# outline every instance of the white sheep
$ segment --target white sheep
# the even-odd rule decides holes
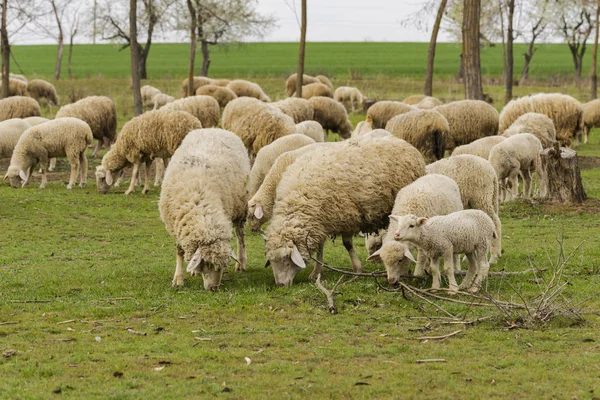
[[[234,228],[237,239],[239,265],[235,270],[246,270],[246,261],[244,227],[246,212],[247,191],[246,186],[250,169],[249,161],[245,147],[239,138],[231,132],[214,128],[195,130],[189,133],[175,152],[167,169],[159,202],[159,212],[168,232],[175,237],[177,245],[175,274],[172,282],[173,286],[181,286],[184,282],[183,262],[188,259],[187,271],[195,275],[202,274],[206,290],[216,291],[220,284],[223,271],[233,253],[231,248],[232,228]]]
[[[323,128],[319,122],[315,121],[306,121],[296,124],[296,132],[308,136],[316,142],[324,142],[325,138],[325,134]]]
[[[10,158],[17,143],[20,137],[25,131],[32,126],[24,120],[19,118],[15,118],[0,122],[0,159],[5,158]]]
[[[537,137],[542,144],[543,148],[548,148],[552,147],[556,141],[556,131],[553,120],[544,114],[530,112],[519,116],[500,136],[507,137],[522,133],[530,133]]]
[[[178,110],[188,112],[199,120],[204,128],[217,127],[220,117],[220,107],[218,102],[212,96],[198,95],[196,96],[191,96],[176,100],[165,105],[160,109],[171,110]]]
[[[371,115],[367,115],[365,121],[362,121],[357,124],[354,131],[352,132],[351,136],[352,138],[356,138],[361,136],[369,132],[373,131],[372,120],[372,119]]]
[[[486,160],[489,158],[489,154],[491,150],[495,145],[500,143],[506,139],[506,137],[497,135],[495,136],[488,136],[474,141],[468,144],[459,146],[454,149],[451,155],[455,156],[463,154],[470,154],[478,156]]]
[[[344,86],[339,86],[335,91],[333,96],[335,100],[343,104],[348,112],[353,112],[358,109],[362,109],[362,104],[364,97],[360,91],[360,90],[354,87]]]
[[[148,85],[145,85],[140,88],[141,98],[142,96],[142,100],[143,104],[152,102],[152,100],[156,95],[161,94],[160,90],[152,86]]]
[[[159,93],[152,97],[151,101],[153,105],[153,110],[156,110],[161,108],[166,105],[175,101],[174,97],[163,93]]]

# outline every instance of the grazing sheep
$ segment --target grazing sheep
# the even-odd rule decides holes
[[[35,79],[28,82],[27,87],[30,96],[36,100],[39,101],[40,98],[46,98],[48,102],[56,106],[60,105],[60,102],[55,86],[49,82],[39,79]]]
[[[448,122],[449,126],[449,133],[446,139],[446,149],[451,152],[454,148],[461,145],[470,143],[482,137],[497,135],[499,115],[496,109],[488,103],[478,100],[464,100],[453,102],[433,108],[444,116]]]
[[[28,86],[27,82],[20,80],[11,78],[10,80],[9,78],[9,96],[30,96],[30,94],[28,90]],[[1,81],[0,79],[0,91],[2,87]]]
[[[308,137],[301,134],[292,134],[280,138],[274,141],[270,144],[262,148],[258,152],[250,174],[250,179],[248,185],[249,198],[253,196],[261,185],[265,177],[271,168],[276,159],[283,153],[290,151],[315,143],[315,141]]]
[[[332,83],[329,79],[329,78],[323,75],[318,75],[315,77],[320,83],[324,84],[333,90],[333,86],[334,87]]]
[[[439,106],[443,105],[442,101],[436,98],[427,96],[422,100],[413,106],[420,109],[432,109],[438,106]]]
[[[415,105],[417,104],[429,96],[423,95],[412,95],[407,97],[401,102],[411,105]]]
[[[16,119],[11,119],[0,122],[0,159],[5,158],[10,158],[21,134],[32,126],[23,119],[15,118]]]
[[[354,87],[340,86],[335,90],[334,97],[335,100],[343,104],[348,112],[353,112],[356,110],[361,108],[364,98],[360,90]]]
[[[309,99],[313,97],[321,96],[326,97],[333,98],[333,92],[331,88],[324,84],[320,83],[311,83],[302,87],[302,99]],[[297,95],[294,91],[294,97]]]
[[[500,143],[506,139],[506,137],[497,135],[495,136],[490,136],[478,139],[468,144],[456,147],[451,154],[451,156],[455,156],[463,154],[470,154],[478,156],[486,160],[489,158],[489,154],[491,150],[496,144]]]
[[[554,124],[550,118],[543,114],[535,113],[527,113],[522,115],[508,128],[502,133],[502,137],[508,137],[522,133],[530,133],[537,137],[542,144],[543,148],[548,148],[553,146],[556,141],[556,132]]]
[[[22,75],[19,74],[9,73],[9,79],[19,80],[22,81],[26,83],[28,83],[28,81],[26,77]],[[2,74],[0,72],[0,79],[2,78]]]
[[[268,107],[268,105],[255,98],[247,97],[240,97],[230,102],[223,110],[222,117],[222,125],[224,129],[232,131],[231,126],[238,120],[243,117],[256,111],[256,110]]]
[[[367,116],[370,116],[372,120],[372,125],[373,129],[383,129],[389,120],[394,117],[401,114],[414,110],[414,107],[404,103],[395,101],[378,101],[370,107],[367,112]]]
[[[325,136],[323,128],[319,122],[315,121],[305,121],[300,123],[296,124],[296,132],[307,136],[312,139],[316,142],[324,142]]]
[[[596,99],[584,104],[583,107],[583,115],[584,143],[588,144],[589,133],[590,129],[596,127],[600,127],[600,99]]]
[[[200,76],[194,76],[193,81],[193,88],[192,93],[195,93],[199,87],[213,83],[213,80],[209,78]],[[189,80],[190,79],[186,78],[182,81],[182,85],[181,85],[183,97],[187,97],[189,95],[188,90],[188,86]]]
[[[297,88],[297,74],[295,73],[290,75],[286,81],[286,91],[289,96],[293,96]],[[303,86],[313,83],[318,83],[321,81],[317,78],[304,74],[303,77],[303,83],[302,81]]]
[[[142,101],[144,104],[152,102],[154,97],[162,93],[161,92],[160,90],[152,86],[148,85],[143,85],[140,90],[142,99]]]
[[[67,157],[71,166],[71,172],[67,189],[71,189],[79,175],[81,188],[86,183],[87,173],[87,159],[85,153],[87,147],[91,144],[93,139],[91,130],[87,123],[75,118],[62,118],[44,123],[27,129],[21,136],[16,145],[11,158],[10,166],[4,180],[8,179],[12,187],[26,186],[30,180],[33,169],[39,163],[41,169],[42,179],[40,188],[45,188],[47,184],[46,167],[50,158],[57,157]]]
[[[523,194],[526,199],[531,198],[532,182],[531,171],[537,171],[540,164],[540,153],[543,149],[540,140],[532,134],[527,133],[513,135],[492,148],[489,155],[489,161],[492,165],[498,177],[500,192],[500,200],[503,201],[514,199],[518,196],[518,176],[520,173],[524,181]]]
[[[92,157],[96,156],[102,144],[108,145],[109,143],[113,143],[116,137],[117,119],[117,114],[115,104],[109,97],[103,96],[89,96],[71,104],[61,107],[57,113],[55,118],[74,117],[86,122],[92,130],[93,136],[97,140],[97,144],[93,152]]]
[[[556,139],[564,145],[571,145],[571,140],[575,138],[582,128],[583,122],[583,106],[577,100],[570,96],[556,93],[551,94],[541,93],[535,95],[523,97],[519,99],[510,101],[503,109],[500,115],[499,133],[502,134],[507,129],[522,115],[530,112],[543,114],[549,117],[553,121],[556,132]]]
[[[196,90],[196,95],[204,95],[213,97],[218,103],[221,108],[225,107],[229,102],[237,98],[237,95],[232,91],[226,87],[210,84],[208,85],[204,85],[200,87]]]
[[[204,128],[217,127],[220,117],[220,107],[218,102],[212,96],[190,96],[167,104],[162,109],[185,111],[197,118],[201,123]]]
[[[308,99],[314,110],[314,120],[320,123],[327,132],[327,135],[330,129],[333,133],[338,133],[341,138],[346,139],[350,138],[353,128],[348,116],[345,108],[339,103],[332,99],[327,97],[318,96]]]
[[[30,126],[35,126],[45,122],[48,122],[50,119],[42,117],[35,116],[31,117],[23,118],[23,121],[27,122]]]
[[[358,123],[354,131],[352,132],[351,137],[354,138],[359,137],[373,130],[372,123],[372,117],[368,114],[365,120]]]
[[[487,214],[479,210],[461,210],[447,215],[435,216],[428,218],[410,214],[402,216],[389,216],[398,223],[394,235],[394,240],[410,243],[422,250],[431,260],[430,268],[432,276],[432,289],[440,289],[440,273],[439,268],[440,258],[444,258],[444,269],[449,282],[449,289],[452,294],[461,289],[466,289],[475,294],[480,288],[483,280],[487,278],[489,267],[487,258],[491,243],[496,237],[494,224]],[[469,262],[469,269],[460,286],[456,282],[454,274],[454,259],[457,254],[465,254]]]
[[[301,269],[306,267],[305,261],[311,259],[311,252],[320,250],[328,236],[341,234],[347,237],[360,232],[371,232],[387,225],[387,216],[391,212],[397,191],[426,173],[423,157],[416,149],[403,140],[388,135],[382,138],[370,136],[366,138],[353,139],[328,147],[321,146],[299,157],[295,163],[285,171],[277,188],[277,195],[271,222],[266,232],[266,256],[273,268],[276,284],[284,286],[291,285],[295,274]],[[362,268],[349,241],[344,243],[353,260],[353,269]],[[320,266],[315,266],[313,278],[320,274]]]
[[[16,118],[25,118],[33,116],[39,116],[41,115],[39,103],[30,97],[20,96],[14,96],[0,100],[0,121]]]
[[[435,174],[428,174],[401,189],[397,195],[391,215],[400,216],[410,214],[419,215],[425,217],[432,217],[436,215],[445,215],[463,209],[462,203],[458,186],[453,180],[443,175]],[[391,284],[396,284],[402,275],[407,275],[410,261],[415,261],[408,246],[403,243],[394,240],[394,234],[397,228],[396,219],[390,219],[387,231],[383,235],[381,248],[370,255],[366,260],[371,261],[383,261],[386,268],[388,281]],[[419,250],[415,275],[422,277],[427,260]],[[461,266],[457,262],[457,267]]]
[[[493,167],[488,161],[473,155],[460,155],[440,160],[427,166],[426,168],[428,175],[433,173],[447,176],[455,181],[459,188],[464,209],[478,209],[490,216],[494,223],[497,235],[492,244],[491,258],[489,263],[496,263],[502,252],[501,241],[502,227],[501,222],[498,216],[499,211],[498,194],[499,187],[496,173]]]
[[[305,121],[313,120],[314,116],[314,111],[312,106],[308,100],[295,97],[289,97],[291,98],[268,104],[271,106],[278,109],[285,114],[293,118],[295,124]]]
[[[165,106],[166,105],[175,101],[174,97],[163,93],[159,93],[152,97],[151,101],[153,104],[153,110],[157,110]]]
[[[214,85],[222,87],[226,87],[231,81],[232,80],[226,79],[213,79],[211,84]]]
[[[448,121],[441,114],[434,110],[426,110],[416,109],[396,116],[389,120],[384,129],[395,136],[408,142],[417,148],[425,158],[426,162],[433,162],[444,157],[445,149],[445,140],[449,131]]]
[[[256,98],[264,102],[271,102],[270,98],[264,92],[261,87],[257,84],[249,81],[243,80],[232,80],[227,86],[230,90],[234,92],[238,97],[251,97]]]
[[[232,229],[234,227],[237,240],[239,266],[235,270],[246,270],[246,258],[244,232],[247,195],[246,185],[250,168],[247,153],[241,140],[232,133],[221,129],[198,129],[189,133],[175,152],[167,169],[159,202],[160,216],[167,230],[176,240],[176,267],[172,286],[182,286],[184,282],[183,262],[188,259],[187,271],[194,275],[202,274],[206,290],[216,291],[220,285],[223,272],[233,254],[231,247]]]
[[[128,190],[124,193],[127,195],[134,191],[135,183],[135,178],[138,174],[140,164],[145,163],[145,178],[143,194],[149,191],[148,177],[150,164],[154,158],[170,158],[188,133],[193,130],[201,128],[201,123],[192,115],[183,111],[162,109],[155,111],[150,111],[132,119],[124,125],[115,143],[102,159],[102,164],[96,168],[96,180],[98,191],[103,194],[107,192],[114,183],[114,178],[126,167],[133,164],[132,178]]]

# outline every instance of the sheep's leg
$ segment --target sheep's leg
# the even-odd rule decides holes
[[[510,189],[511,189],[510,199],[513,200],[518,198],[518,177],[519,171],[517,170],[513,170],[509,175],[508,180]]]
[[[28,185],[31,179],[33,168],[34,167],[30,167],[27,171],[27,175],[25,181],[23,181],[21,187],[24,187]]]
[[[78,155],[76,156],[69,156],[69,161],[71,169],[70,175],[69,182],[67,186],[67,189],[72,189],[73,184],[77,181],[77,177],[80,173],[80,164],[79,157]]]
[[[492,218],[494,223],[496,232],[496,238],[492,240],[491,251],[491,257],[489,263],[491,264],[495,264],[501,256],[502,250],[501,240],[502,236],[502,227],[501,222],[497,214],[492,212],[487,214]]]
[[[176,269],[172,283],[173,287],[183,286],[184,282],[184,270],[183,266],[184,262],[184,252],[182,248],[178,245],[176,251]]]
[[[324,262],[323,261],[323,256],[324,242],[319,245],[319,247],[317,251],[317,258],[318,262],[315,262],[312,273],[309,277],[309,279],[314,280],[316,280],[319,275],[322,274],[322,267],[320,263]]]
[[[118,176],[116,181],[113,186],[115,187],[119,187],[122,182],[124,178],[124,169],[122,169],[118,172]]]
[[[87,157],[84,149],[80,154],[79,156],[80,160],[80,187],[84,187],[87,181],[88,165]]]
[[[478,264],[476,261],[475,256],[471,253],[466,254],[469,265],[468,271],[465,277],[459,286],[459,290],[470,288],[478,272]]]
[[[586,144],[588,143],[590,127],[586,126],[584,128],[584,144]]]
[[[444,271],[448,279],[449,283],[449,288],[450,294],[455,294],[458,289],[458,285],[455,278],[454,271],[454,262],[455,256],[452,251],[447,251],[444,255]]]
[[[429,259],[422,250],[418,250],[417,257],[417,262],[413,274],[416,276],[425,276],[425,266]]]
[[[48,171],[52,172],[53,171],[54,171],[56,167],[57,159],[58,158],[54,157],[50,159],[50,161]]]
[[[102,139],[98,139],[97,142],[97,143],[92,154],[92,157],[95,158],[96,158],[102,144]]]
[[[436,256],[431,258],[430,269],[430,270],[432,277],[432,289],[436,290],[440,288],[440,271],[439,269],[440,257]]]
[[[161,185],[164,173],[165,167],[164,162],[162,158],[156,158],[155,161],[155,177],[154,186],[157,187]]]
[[[150,169],[152,161],[153,160],[149,160],[145,162],[144,175],[144,187],[142,191],[142,194],[146,194],[149,192],[150,188],[149,183]]]
[[[138,172],[140,167],[140,163],[136,162],[133,166],[132,176],[128,190],[123,194],[128,195],[131,193],[135,190],[135,178],[138,174]]]
[[[363,267],[354,250],[352,240],[352,235],[347,235],[342,235],[342,240],[343,244],[347,251],[351,259],[352,267],[354,272],[362,272]]]
[[[487,252],[488,254],[487,247],[484,252],[480,250],[475,252],[476,261],[478,265],[478,271],[477,276],[474,282],[469,289],[470,292],[475,293],[479,291],[482,286],[482,282],[488,277],[489,269],[489,264],[487,260]]]
[[[104,149],[105,148],[110,148],[110,141],[108,137],[107,136],[103,136],[102,139]]]
[[[457,271],[461,271],[461,267],[460,256],[459,254],[455,254],[454,257],[454,270]]]
[[[526,199],[530,199],[531,197],[532,183],[532,178],[530,170],[526,170],[522,171],[523,181],[523,192],[524,196]]]
[[[237,242],[237,253],[239,264],[236,264],[235,271],[246,271],[246,264],[247,262],[246,257],[246,253],[244,225],[244,221],[235,223],[235,231]]]

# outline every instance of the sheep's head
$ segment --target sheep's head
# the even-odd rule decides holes
[[[385,231],[381,230],[376,233],[372,233],[367,235],[365,239],[365,247],[369,255],[371,255],[381,248],[384,234],[385,236]]]
[[[216,292],[218,289],[221,282],[223,272],[223,268],[216,268],[207,261],[203,259],[202,252],[199,247],[195,252],[188,264],[187,271],[193,275],[202,275],[205,290]]]
[[[95,175],[96,179],[97,189],[99,193],[104,194],[108,192],[110,188],[114,183],[114,178],[112,172],[101,165],[96,167]]]
[[[4,180],[8,180],[10,184],[13,188],[18,188],[23,186],[27,179],[28,173],[30,171],[26,171],[15,166],[10,166],[7,171],[6,175],[4,176]]]
[[[390,219],[397,223],[397,227],[394,233],[394,240],[401,241],[408,241],[410,242],[415,240],[419,237],[420,231],[421,226],[427,221],[427,218],[421,217],[420,218],[411,214],[399,216],[390,215]]]
[[[267,262],[266,266],[271,265],[273,270],[275,281],[278,286],[291,286],[294,278],[298,271],[307,267],[302,256],[296,245],[293,243],[291,247],[284,247],[276,249],[267,253]]]
[[[262,205],[253,203],[254,202],[248,202],[248,224],[250,228],[253,232],[258,232],[261,228],[264,223],[264,211]]]
[[[376,261],[383,262],[386,269],[388,282],[393,285],[397,284],[402,275],[407,275],[409,271],[410,262],[416,262],[408,246],[404,243],[392,241],[385,242],[380,249],[376,251],[367,258],[367,261]]]

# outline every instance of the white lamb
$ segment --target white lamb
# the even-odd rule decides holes
[[[23,132],[30,128],[30,124],[24,120],[19,118],[14,118],[0,122],[0,158],[10,158],[19,139]]]
[[[303,122],[296,124],[296,132],[308,136],[316,142],[325,142],[325,134],[323,128],[319,122],[315,121],[303,121]]]
[[[335,90],[334,95],[334,100],[342,103],[348,112],[353,112],[358,109],[361,109],[364,98],[360,90],[354,87],[344,86],[340,86]]]
[[[453,150],[451,155],[455,156],[463,154],[470,154],[478,156],[487,160],[489,158],[489,154],[491,150],[495,145],[500,143],[507,138],[503,136],[496,135],[494,136],[488,136],[474,141],[468,144],[459,146]]]

